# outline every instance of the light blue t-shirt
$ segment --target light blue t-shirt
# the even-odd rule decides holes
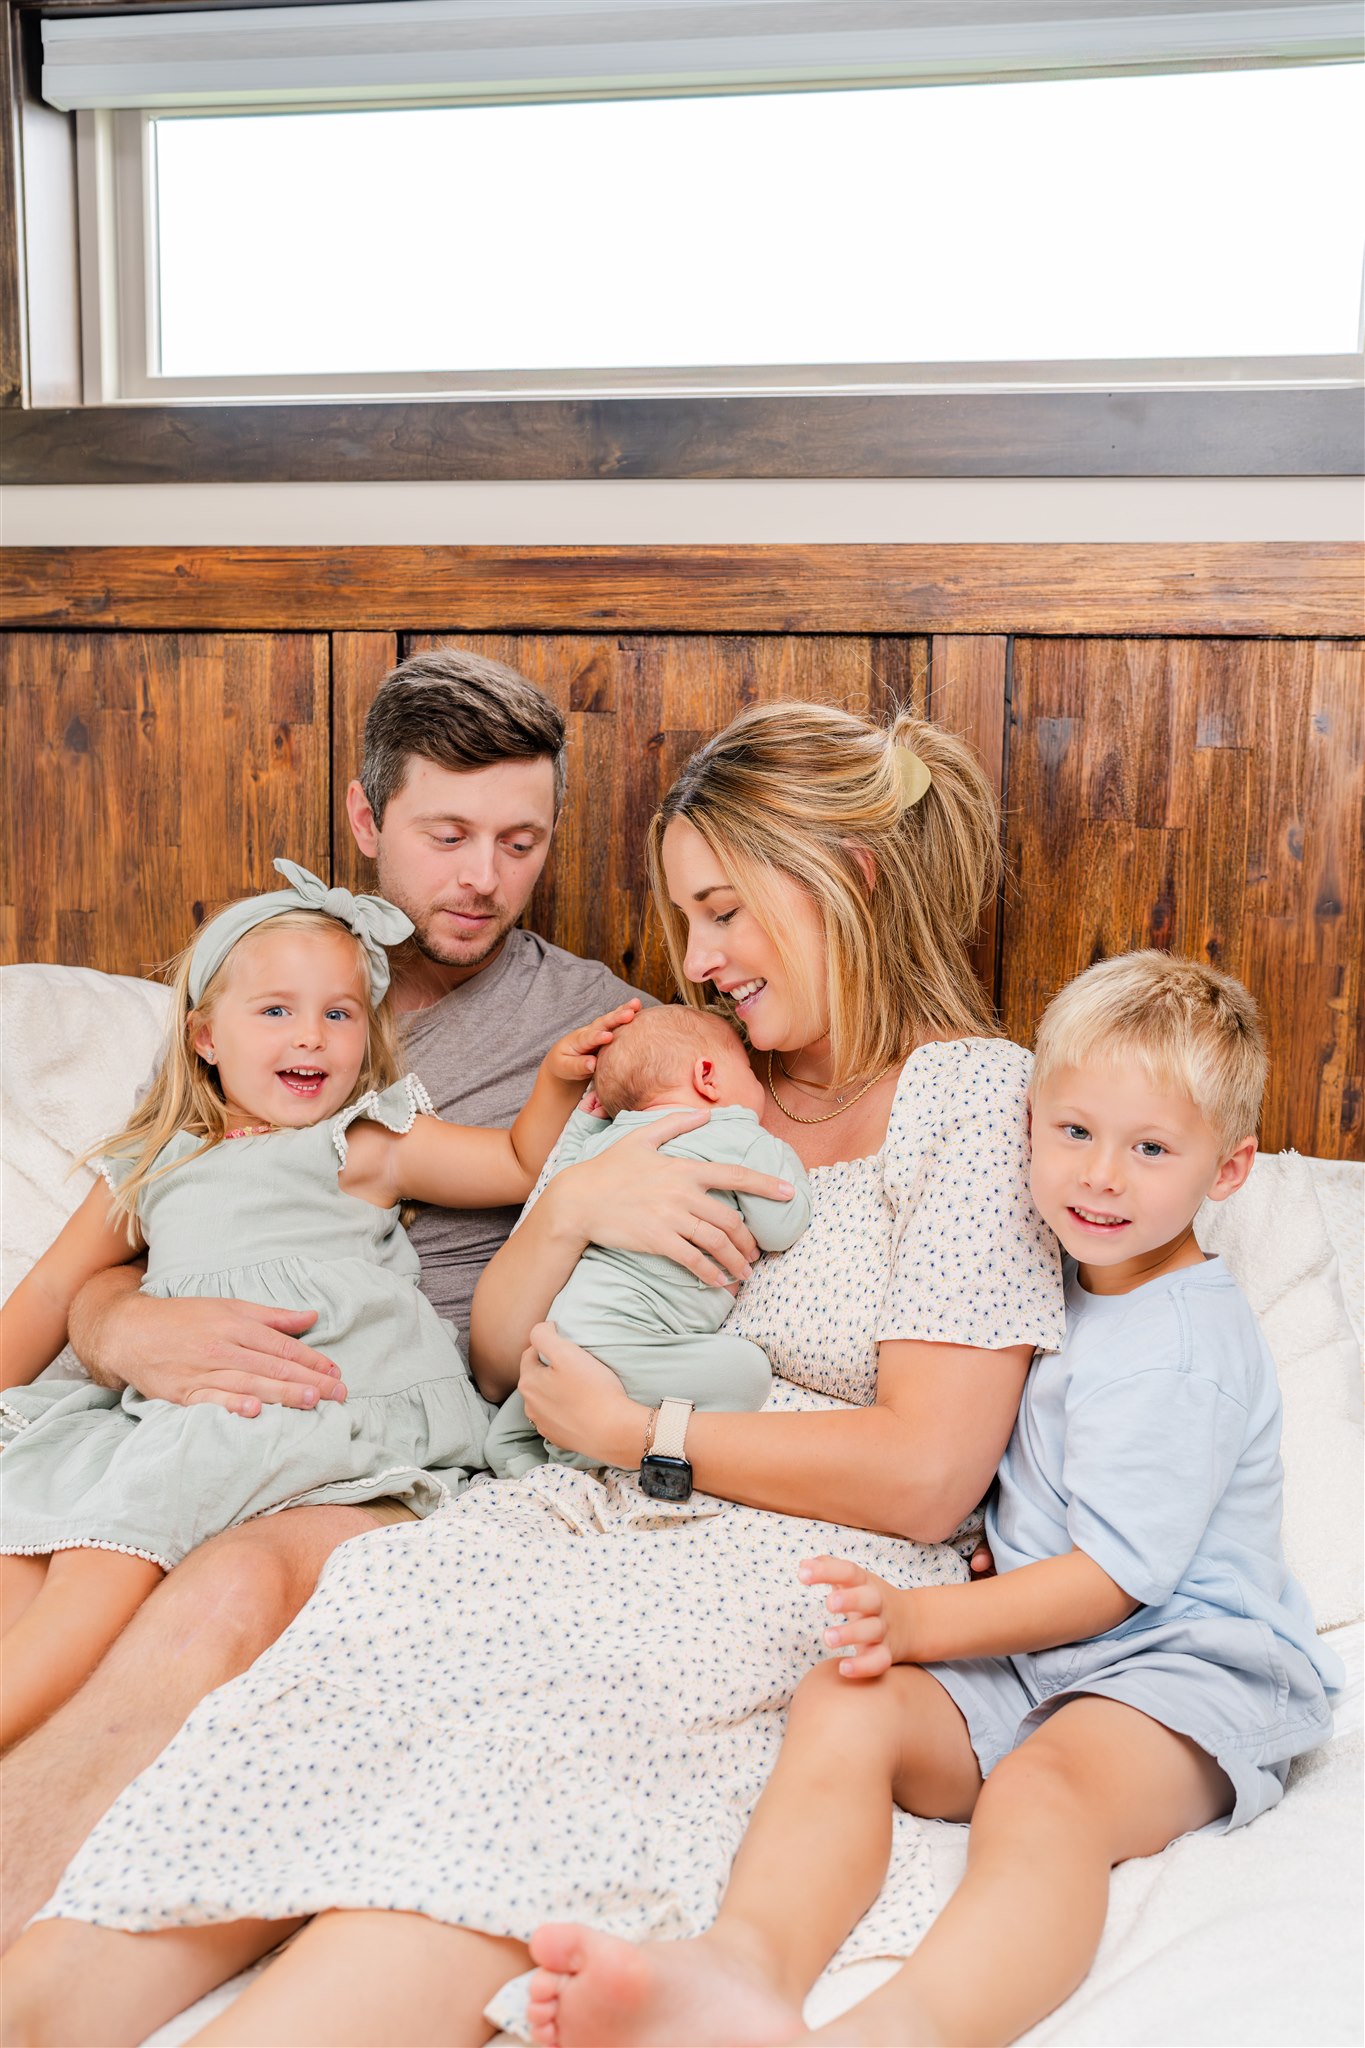
[[[1308,1656],[1328,1686],[1341,1682],[1335,1659],[1320,1650],[1307,1597],[1287,1569],[1281,1543],[1280,1397],[1271,1357],[1249,1304],[1219,1258],[1151,1280],[1127,1294],[1097,1297],[1081,1287],[1074,1261],[1066,1260],[1066,1334],[1060,1351],[1035,1357],[986,1521],[988,1541],[1000,1572],[1080,1549],[1141,1605],[1111,1636],[1118,1638],[1196,1616],[1260,1621]]]

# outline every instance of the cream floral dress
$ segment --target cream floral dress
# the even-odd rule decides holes
[[[710,1923],[747,1820],[775,1759],[792,1690],[822,1654],[823,1594],[798,1582],[798,1561],[823,1550],[847,1555],[902,1586],[964,1578],[958,1551],[747,1508],[700,1494],[677,1506],[647,1500],[630,1474],[594,1475],[550,1464],[516,1480],[483,1479],[419,1524],[383,1527],[340,1547],[298,1619],[252,1669],[205,1700],[159,1760],[126,1791],[73,1862],[46,1913],[135,1931],[347,1908],[394,1908],[521,1939],[547,1918],[576,1917],[626,1937],[686,1937]],[[769,1408],[823,1410],[873,1401],[879,1340],[918,1339],[992,1348],[1060,1343],[1063,1305],[1058,1253],[1026,1190],[1025,1053],[1007,1042],[971,1039],[920,1047],[905,1064],[881,1153],[813,1171],[814,1221],[790,1251],[761,1260],[728,1326],[765,1346],[778,1380]],[[839,1959],[908,1953],[933,1909],[926,1846],[913,1821],[901,1817],[890,1881]]]

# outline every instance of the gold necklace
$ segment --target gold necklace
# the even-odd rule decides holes
[[[841,1099],[837,1108],[822,1115],[813,1117],[803,1116],[790,1110],[781,1100],[774,1086],[773,1075],[774,1052],[770,1050],[767,1057],[767,1082],[770,1095],[781,1113],[790,1120],[805,1125],[813,1125],[832,1120],[857,1103],[883,1076],[887,1069],[875,1074],[853,1095],[846,1102]],[[783,1066],[784,1077],[792,1079]]]
[[[230,1140],[239,1139],[254,1135],[270,1134],[275,1127],[268,1125],[250,1125],[226,1130],[223,1134],[224,1140]]]

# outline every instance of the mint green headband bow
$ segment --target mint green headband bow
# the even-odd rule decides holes
[[[188,985],[190,1003],[197,1006],[207,985],[236,943],[254,927],[287,911],[301,909],[319,912],[346,926],[361,942],[367,958],[373,1001],[380,1002],[390,983],[390,966],[386,950],[408,938],[414,930],[413,922],[397,907],[381,897],[355,894],[343,888],[332,888],[306,869],[286,859],[275,859],[273,866],[291,885],[285,890],[253,897],[229,906],[203,928],[193,950]]]

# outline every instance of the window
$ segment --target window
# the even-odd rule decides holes
[[[880,90],[478,107],[139,118],[153,225],[145,357],[122,364],[128,396],[149,396],[158,382],[364,376],[400,389],[415,377],[452,387],[519,375],[767,370],[838,368],[841,384],[874,370],[912,380],[929,365],[1050,364],[1170,359],[1188,367],[1235,358],[1348,358],[1357,346],[1365,208],[1356,144],[1365,124],[1361,66]]]

